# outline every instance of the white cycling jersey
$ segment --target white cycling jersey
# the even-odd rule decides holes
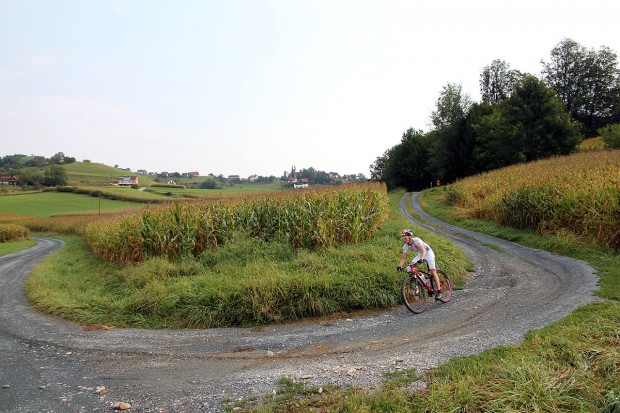
[[[422,255],[421,253],[422,249],[426,249],[426,254],[425,259],[428,263],[429,269],[436,269],[435,260],[435,255],[433,251],[428,244],[427,244],[418,237],[412,237],[412,245],[404,244],[403,248],[403,252],[413,251],[417,254],[415,258],[411,261],[413,263],[421,259]]]

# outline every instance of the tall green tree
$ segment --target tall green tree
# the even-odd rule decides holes
[[[491,64],[484,67],[481,73],[479,82],[482,101],[493,104],[501,102],[508,98],[511,94],[514,84],[524,76],[519,71],[511,70],[509,64],[503,60],[495,59]]]
[[[440,129],[454,124],[464,118],[473,102],[468,94],[464,93],[460,84],[448,83],[443,87],[439,97],[436,102],[435,109],[431,115],[431,121],[435,129]]]
[[[533,76],[526,76],[515,88],[514,93],[505,103],[504,118],[508,125],[512,125],[509,135],[521,149],[526,161],[531,161],[559,154],[567,154],[575,150],[581,139],[578,126],[564,109],[564,106],[554,91],[547,86],[544,82]]]
[[[66,185],[67,181],[68,181],[67,174],[64,168],[60,165],[55,164],[47,168],[44,173],[44,179],[43,184],[46,186],[51,186]]]
[[[526,159],[523,149],[523,143],[521,139],[514,139],[519,137],[516,131],[516,126],[508,123],[504,115],[504,105],[494,105],[489,107],[490,111],[472,119],[470,126],[475,136],[475,146],[473,152],[473,162],[479,172],[483,172],[507,166],[515,163],[524,162]]]
[[[403,135],[400,143],[387,151],[384,155],[387,155],[384,166],[381,180],[387,183],[388,189],[393,189],[399,187],[405,188],[408,190],[419,190],[428,186],[430,179],[427,171],[429,147],[427,139],[422,131],[409,128]]]
[[[427,136],[429,150],[426,171],[432,181],[439,179],[443,181],[451,181],[459,175],[457,169],[461,163],[462,150],[464,145],[463,122],[473,103],[470,97],[462,91],[462,85],[449,83],[444,86],[436,103],[431,119],[434,129]]]
[[[384,152],[384,154],[376,158],[376,160],[369,166],[370,172],[370,179],[374,181],[386,181],[386,176],[384,175],[391,153],[391,148]]]
[[[604,45],[599,51],[589,50],[572,39],[564,39],[552,49],[550,62],[540,61],[543,65],[542,76],[546,83],[557,92],[567,111],[577,120],[583,124],[585,134],[594,135],[597,129],[605,125],[613,122],[620,117],[620,73],[618,66],[616,53]]]

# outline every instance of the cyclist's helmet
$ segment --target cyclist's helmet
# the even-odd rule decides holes
[[[401,237],[404,236],[412,236],[412,231],[409,229],[405,229],[401,231],[400,235]]]

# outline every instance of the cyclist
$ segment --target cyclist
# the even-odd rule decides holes
[[[404,242],[402,257],[397,268],[398,272],[403,270],[403,266],[407,258],[407,253],[414,250],[417,254],[415,258],[410,262],[416,266],[425,261],[428,263],[429,270],[433,276],[435,291],[435,299],[438,300],[441,298],[441,293],[439,289],[440,283],[435,264],[435,255],[431,247],[418,237],[413,237],[412,231],[408,229],[404,229],[400,234]]]

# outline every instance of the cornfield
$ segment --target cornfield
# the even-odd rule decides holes
[[[0,224],[0,243],[15,240],[21,239],[27,237],[29,232],[28,228],[21,225],[13,224]]]
[[[451,205],[462,208],[471,216],[487,219],[512,227],[535,230],[540,233],[570,232],[579,237],[596,240],[605,246],[620,247],[620,150],[608,151],[589,151],[505,168],[465,179],[449,186],[447,190],[447,200]]]
[[[86,227],[86,239],[93,252],[112,262],[123,264],[143,262],[150,258],[161,257],[173,260],[200,255],[206,249],[218,247],[240,235],[259,238],[268,241],[282,238],[299,248],[318,248],[351,243],[358,243],[374,235],[387,217],[389,202],[385,186],[377,183],[368,184],[345,186],[335,189],[283,193],[278,196],[268,196],[262,195],[231,200],[181,202],[148,208],[139,213],[111,223],[95,224]]]

